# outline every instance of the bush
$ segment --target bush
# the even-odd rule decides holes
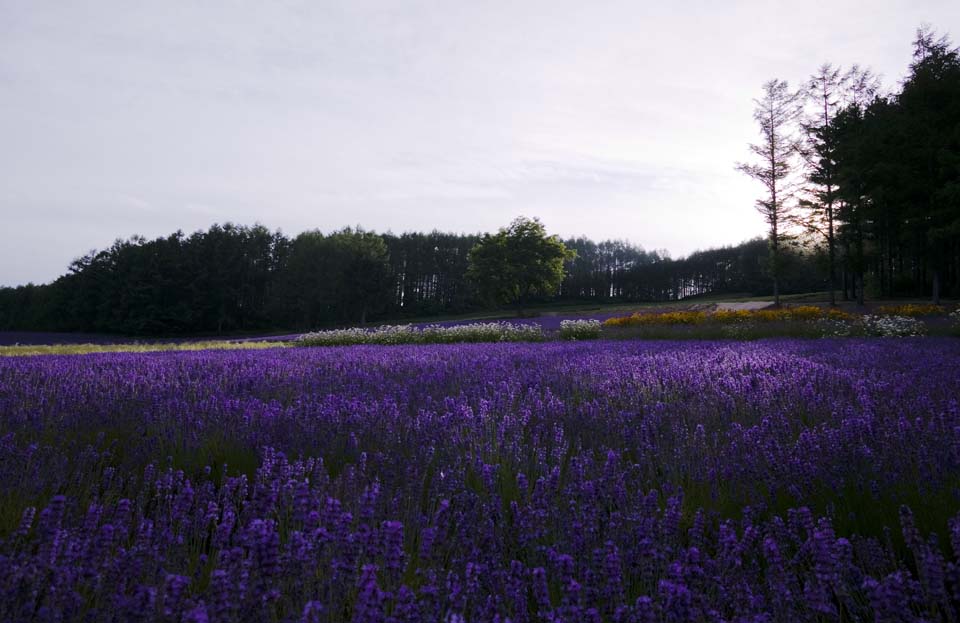
[[[540,325],[504,323],[476,323],[451,326],[431,325],[418,329],[410,325],[398,325],[384,326],[373,329],[352,328],[312,332],[300,336],[294,343],[299,346],[338,346],[368,344],[384,345],[480,342],[516,342],[541,341],[545,338]]]
[[[584,319],[580,320],[563,320],[560,324],[559,336],[561,340],[584,340],[599,339],[601,332],[601,324],[599,320]]]

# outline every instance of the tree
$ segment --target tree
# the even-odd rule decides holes
[[[839,95],[843,85],[841,69],[824,63],[805,85],[804,97],[814,110],[803,123],[806,139],[802,152],[807,167],[807,179],[813,186],[810,192],[811,198],[800,202],[808,209],[810,218],[805,223],[808,229],[820,233],[827,243],[830,305],[836,306],[836,215],[835,208],[837,186],[832,123],[841,104]]]
[[[827,63],[821,66],[805,85],[801,95],[810,110],[801,123],[804,133],[804,139],[799,149],[804,161],[808,185],[806,198],[800,200],[800,205],[807,210],[803,223],[808,230],[820,235],[827,245],[830,305],[836,305],[836,287],[838,204],[840,200],[837,160],[838,138],[835,126],[837,117],[848,105],[860,103],[874,96],[879,88],[878,82],[871,72],[855,65],[847,73],[842,73],[840,68]]]
[[[764,93],[763,98],[755,100],[754,119],[759,123],[762,142],[750,145],[750,150],[759,158],[760,164],[739,163],[736,169],[763,183],[766,195],[755,203],[767,224],[770,249],[770,267],[773,280],[773,292],[776,306],[780,306],[781,249],[787,237],[784,227],[789,224],[793,216],[792,204],[795,187],[791,179],[796,170],[796,159],[798,152],[798,141],[794,135],[794,125],[800,115],[799,94],[791,91],[786,81],[772,80],[763,85]]]
[[[327,241],[331,246],[336,268],[336,299],[338,307],[338,314],[341,320],[357,320],[364,325],[370,315],[378,312],[389,303],[391,293],[390,270],[388,250],[383,238],[373,232],[364,231],[359,227],[355,229],[347,228],[327,236]]]
[[[954,48],[948,36],[938,37],[932,29],[924,27],[918,30],[914,44],[914,60],[897,102],[909,132],[901,157],[904,165],[910,171],[912,216],[915,222],[921,222],[925,231],[924,256],[932,271],[932,301],[940,303],[942,273],[949,264],[951,254],[955,266],[960,230],[960,48]]]
[[[542,223],[536,218],[517,217],[507,228],[502,228],[495,234],[485,234],[469,253],[468,277],[475,282],[483,297],[494,303],[510,303],[515,305],[521,315],[524,305],[532,295],[550,296],[556,292],[564,278],[564,261],[574,257],[575,253],[567,248],[557,236],[548,236]]]
[[[326,235],[316,230],[300,233],[292,243],[279,289],[280,314],[286,314],[290,323],[299,327],[310,328],[333,323],[365,323],[371,315],[378,314],[390,306],[392,292],[390,267],[387,247],[381,235],[359,229],[346,228]]]

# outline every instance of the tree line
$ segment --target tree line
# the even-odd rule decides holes
[[[928,27],[917,31],[909,73],[897,89],[885,94],[873,72],[854,65],[847,70],[828,64],[822,65],[799,90],[791,90],[784,80],[771,80],[763,85],[763,95],[755,101],[755,118],[760,128],[760,142],[749,145],[754,159],[736,167],[762,184],[763,192],[755,204],[767,223],[774,297],[782,277],[780,251],[800,231],[815,237],[825,254],[831,303],[835,303],[837,292],[862,304],[867,291],[875,296],[929,296],[937,304],[941,295],[960,296],[960,53],[947,36],[939,37]]]
[[[180,232],[150,240],[139,236],[117,241],[107,249],[91,252],[72,262],[67,273],[49,284],[0,288],[0,330],[80,331],[136,335],[215,334],[265,330],[302,329],[476,311],[492,305],[479,281],[469,278],[469,254],[484,237],[475,234],[429,233],[380,234],[352,227],[328,233],[313,230],[291,237],[265,227],[224,224],[188,235]],[[666,301],[712,293],[769,294],[767,268],[769,249],[761,238],[738,245],[697,252],[678,259],[622,241],[596,242],[578,237],[563,242],[575,255],[565,258],[563,279],[555,294],[531,292],[527,302],[615,302]],[[791,251],[786,287],[790,291],[808,291],[823,288],[822,258],[810,250]]]

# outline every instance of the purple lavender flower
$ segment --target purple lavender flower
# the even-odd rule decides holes
[[[599,342],[328,349],[0,359],[0,489],[8,503],[6,534],[0,533],[0,620],[236,621],[500,621],[710,621],[850,620],[907,621],[960,620],[960,516],[953,507],[960,467],[956,390],[960,382],[960,342],[929,338],[918,341]],[[899,522],[904,541],[883,530]],[[945,549],[931,534],[951,539]]]

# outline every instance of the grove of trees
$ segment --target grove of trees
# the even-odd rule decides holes
[[[866,293],[881,297],[926,296],[939,303],[941,295],[960,296],[960,50],[927,27],[917,31],[909,73],[896,90],[884,94],[875,75],[855,65],[847,71],[824,63],[799,91],[791,92],[785,82],[774,80],[764,84],[764,96],[757,101],[755,116],[760,125],[761,142],[750,147],[759,162],[737,167],[763,183],[763,193],[757,203],[769,226],[774,290],[778,279],[777,252],[791,226],[815,235],[825,249],[831,301],[839,288],[844,299],[854,298],[862,304]]]
[[[134,237],[81,257],[70,265],[69,272],[50,284],[0,288],[0,330],[79,331],[139,335],[212,334],[252,331],[315,328],[324,326],[462,313],[487,307],[492,303],[517,304],[508,297],[491,301],[480,280],[468,277],[470,251],[483,239],[478,235],[430,233],[381,234],[350,228],[328,233],[308,231],[291,238],[258,225],[251,227],[226,224],[188,235],[179,232],[152,240]],[[525,304],[549,301],[569,302],[666,301],[712,293],[769,295],[766,269],[768,248],[760,238],[735,246],[706,250],[677,259],[621,241],[596,242],[579,237],[562,243],[577,255],[564,255],[562,280],[552,296],[553,287],[525,292]],[[825,283],[817,264],[823,260],[813,250],[793,249],[786,255],[784,288],[787,293],[822,289]]]

